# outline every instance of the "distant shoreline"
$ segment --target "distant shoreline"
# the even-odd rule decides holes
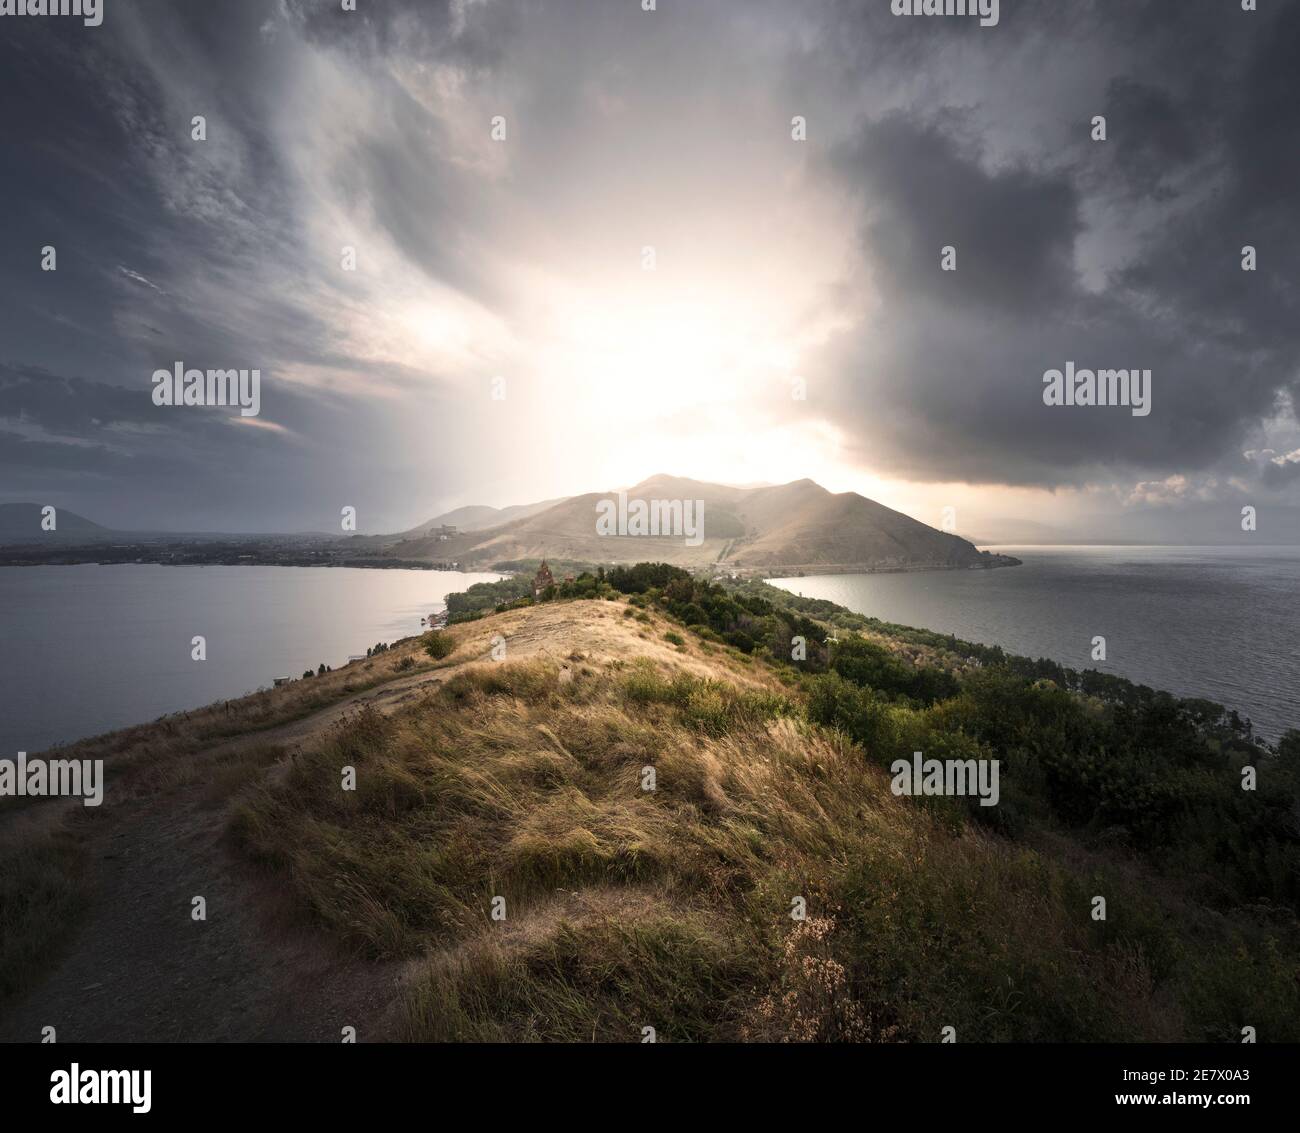
[[[380,555],[358,555],[352,548],[331,543],[292,544],[276,540],[167,543],[128,543],[107,547],[99,543],[54,547],[37,544],[0,545],[0,567],[102,565],[347,567],[357,569],[514,573],[518,570],[476,563],[399,558]],[[961,564],[921,563],[902,564],[806,563],[748,566],[713,563],[695,568],[698,572],[723,577],[768,579],[831,575],[859,575],[995,569],[1023,565],[1023,560],[997,548],[1046,551],[1057,549],[1093,550],[1153,547],[1171,550],[1201,550],[1300,549],[1298,544],[1272,543],[1183,544],[1082,542],[1029,544],[1015,543],[981,545],[984,560]],[[591,563],[586,569],[615,565],[611,563]]]
[[[770,568],[742,568],[735,571],[725,571],[720,573],[733,574],[738,578],[757,578],[761,579],[835,575],[857,575],[990,570],[1023,565],[1023,561],[1015,556],[1000,555],[990,556],[990,560],[964,564],[903,564],[899,565],[815,564],[803,564]]]
[[[0,547],[0,567],[84,565],[244,566],[345,567],[368,569],[405,569],[474,572],[457,563],[374,556],[359,556],[349,548],[308,545],[269,545],[261,543],[226,543],[208,544],[120,544],[109,549],[99,545],[76,545],[56,548],[30,545]]]
[[[120,544],[109,549],[99,545],[77,545],[55,548],[36,545],[0,546],[0,567],[102,565],[347,567],[358,569],[399,569],[502,573],[502,569],[492,565],[445,562],[377,556],[355,556],[343,548],[290,546],[227,542],[211,544]],[[1023,564],[1013,556],[989,553],[977,561],[963,564],[925,563],[843,564],[779,564],[775,566],[732,566],[714,563],[698,568],[698,572],[745,578],[794,577],[811,574],[863,574],[992,569]],[[592,564],[587,569],[615,565],[611,563]]]

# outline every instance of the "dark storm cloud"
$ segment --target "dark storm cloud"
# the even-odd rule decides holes
[[[993,114],[1000,67],[1016,83],[1015,41],[999,39],[996,28],[963,43],[967,65],[988,75],[983,102],[948,108],[925,96],[951,62],[939,19],[929,54],[912,38],[906,58],[919,69],[910,105],[866,122],[832,154],[832,168],[863,201],[859,234],[872,293],[858,328],[829,345],[820,372],[855,415],[852,442],[862,458],[905,477],[1051,486],[1142,474],[1241,471],[1240,452],[1251,432],[1278,412],[1300,369],[1300,236],[1293,210],[1300,193],[1300,111],[1294,62],[1300,55],[1300,4],[1243,14],[1233,4],[1180,4],[1176,20],[1155,20],[1156,5],[1126,2],[1088,5],[1087,18],[1072,25],[1079,42],[1059,40],[1041,59],[1043,69],[1071,69],[1075,53],[1104,78],[1104,100],[1091,104],[1061,93],[1037,112],[1073,123],[1074,140],[1054,147],[1019,137],[1016,156],[1007,157],[1006,123]],[[1120,409],[1044,407],[1041,374],[1069,360],[1081,367],[1151,368],[1154,411],[1142,419]],[[1057,8],[1020,6],[1010,24],[1024,42],[1036,26],[1048,44]],[[1107,115],[1108,141],[1092,142],[1086,134],[1093,113]],[[1259,249],[1259,272],[1241,271],[1241,248],[1250,243]],[[1100,279],[1084,279],[1087,253],[1111,264]],[[958,271],[940,272],[940,247],[957,247]],[[1047,85],[1022,88],[1026,100],[1051,93]],[[1278,485],[1285,473],[1269,472],[1264,482]]]
[[[1276,461],[1270,461],[1264,465],[1262,480],[1267,486],[1282,488],[1300,483],[1300,455],[1293,454],[1292,457]]]
[[[1028,485],[1128,482],[1202,471],[1294,491],[1294,463],[1242,463],[1242,449],[1295,448],[1255,437],[1300,374],[1299,98],[1300,4],[1267,3],[1247,14],[1232,0],[1002,0],[997,28],[963,18],[892,17],[887,0],[662,2],[653,16],[626,2],[361,2],[353,14],[333,0],[119,1],[98,30],[50,21],[10,22],[0,43],[0,290],[0,441],[7,499],[58,489],[91,518],[140,525],[280,527],[438,479],[471,484],[493,428],[443,427],[433,444],[412,422],[454,420],[447,384],[493,372],[521,290],[544,309],[550,283],[600,292],[599,254],[630,254],[679,215],[708,239],[728,230],[753,259],[753,276],[717,252],[722,278],[758,278],[770,222],[748,195],[749,185],[785,184],[808,213],[847,196],[854,204],[845,281],[808,320],[843,327],[815,358],[798,357],[816,393],[808,406],[838,428],[861,466],[888,476]],[[208,414],[159,415],[148,399],[150,373],[174,363],[264,370],[263,427],[234,425]],[[504,330],[486,346],[468,334],[459,374],[414,365],[357,331],[404,303],[399,331],[442,312],[453,333],[477,310]],[[1041,374],[1070,360],[1087,367],[1151,367],[1153,413],[1044,407]],[[478,144],[498,103],[513,119],[509,163]],[[338,248],[362,238],[372,238],[355,278],[338,272]],[[782,138],[792,113],[808,115],[809,143],[795,148]],[[37,270],[43,244],[58,246],[58,273]],[[1259,248],[1259,272],[1239,271],[1241,245]],[[208,142],[190,143],[190,118],[208,117]],[[528,237],[551,258],[529,264],[518,247]],[[958,272],[939,271],[942,246],[957,247]],[[1108,141],[1090,141],[1092,115],[1107,116]],[[549,343],[521,331],[519,357]],[[781,138],[778,159],[754,140]]]
[[[383,3],[358,3],[355,11],[346,11],[334,0],[283,0],[281,7],[308,38],[363,57],[384,54],[399,50],[431,59],[452,57],[470,67],[492,67],[503,59],[503,45],[509,43],[517,23],[514,10],[508,5],[463,3],[458,5],[451,0],[387,0]]]
[[[183,410],[153,405],[149,391],[49,373],[37,367],[0,365],[0,476],[11,499],[63,505],[106,525],[121,528],[250,531],[285,530],[337,530],[340,505],[357,506],[363,532],[384,530],[385,484],[411,481],[411,470],[401,453],[356,443],[386,427],[383,406],[349,403],[345,409],[264,374],[262,385],[263,414],[270,405],[298,424],[298,432],[239,418],[236,410],[213,406]],[[448,404],[427,391],[414,393],[401,404],[405,415],[437,421],[448,416]],[[274,498],[289,519],[251,506],[250,501]]]
[[[890,294],[907,296],[908,301],[937,300],[956,308],[987,308],[1003,315],[1029,315],[1059,306],[1074,293],[1073,244],[1081,226],[1076,193],[1065,175],[1013,168],[985,172],[974,153],[963,152],[958,143],[935,126],[897,113],[868,125],[834,158],[840,175],[862,193],[865,215],[863,238],[874,263],[877,288]],[[958,272],[936,272],[940,246],[956,247],[960,258]]]
[[[477,247],[470,247],[474,197],[438,159],[444,149],[439,123],[397,86],[381,55],[399,49],[416,53],[422,63],[490,68],[509,20],[494,9],[454,18],[451,3],[363,4],[355,19],[340,24],[338,3],[226,0],[218,5],[146,1],[111,5],[103,28],[87,30],[64,21],[7,21],[0,47],[0,96],[7,120],[0,136],[0,290],[0,456],[6,499],[50,498],[119,526],[256,529],[318,525],[345,499],[376,518],[388,456],[367,455],[356,443],[360,429],[386,435],[393,413],[418,414],[441,404],[430,378],[391,361],[359,360],[339,338],[336,313],[369,297],[336,267],[349,232],[328,233],[326,247],[304,222],[301,182],[305,176],[348,193],[358,215],[377,218],[402,251],[431,278],[486,294]],[[263,370],[262,417],[233,424],[221,410],[169,414],[150,403],[151,373],[176,363]],[[286,125],[287,79],[305,42],[315,42],[353,68],[322,69],[317,88],[340,101],[314,120],[310,103]],[[285,147],[284,137],[347,135],[349,79],[356,84],[356,105],[386,106],[352,148],[343,145],[323,168],[295,169],[303,155]],[[280,379],[305,367],[316,375],[314,389]],[[382,390],[407,390],[406,406],[366,396]],[[45,244],[57,248],[57,272],[38,270]],[[189,137],[195,113],[207,118],[207,142]]]
[[[1112,144],[1106,171],[1110,176],[1121,178],[1131,193],[1166,200],[1177,197],[1177,191],[1168,182],[1194,160],[1202,147],[1213,142],[1205,127],[1206,119],[1195,113],[1196,106],[1176,103],[1171,91],[1125,76],[1114,79],[1108,88],[1103,113],[1108,122],[1115,121],[1117,128],[1115,136],[1108,139]]]

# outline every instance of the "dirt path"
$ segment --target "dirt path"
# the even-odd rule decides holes
[[[202,790],[174,789],[94,812],[79,808],[72,821],[91,862],[91,902],[72,941],[48,975],[6,1011],[0,1023],[0,1041],[39,1041],[44,1027],[54,1025],[59,1041],[340,1041],[342,1026],[356,1026],[360,1040],[375,1036],[381,1014],[395,992],[402,965],[358,964],[300,925],[289,924],[274,885],[251,870],[226,844],[227,800],[215,804]],[[440,684],[457,667],[402,678],[347,698],[304,719],[216,745],[187,758],[209,767],[238,749],[278,747],[283,755],[257,772],[269,776],[288,766],[289,757],[365,704],[388,714]],[[206,899],[206,920],[196,922],[190,913],[194,896]]]

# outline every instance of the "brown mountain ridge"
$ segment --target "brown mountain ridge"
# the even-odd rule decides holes
[[[966,539],[936,529],[853,492],[832,493],[808,478],[777,486],[742,488],[659,474],[625,490],[627,501],[703,501],[701,535],[696,546],[681,533],[674,535],[601,534],[596,523],[602,507],[609,508],[619,500],[619,490],[587,493],[550,503],[505,509],[508,520],[451,535],[426,534],[462,515],[492,520],[486,508],[465,508],[438,517],[387,542],[385,553],[403,559],[458,563],[461,569],[488,569],[499,563],[543,558],[605,564],[663,561],[687,568],[748,575],[778,576],[788,574],[983,568],[1016,564],[1018,560],[978,550]]]

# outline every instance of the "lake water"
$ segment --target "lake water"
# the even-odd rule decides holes
[[[0,606],[5,612],[0,640],[0,753],[29,752],[249,692],[323,663],[336,667],[375,643],[420,633],[420,617],[443,608],[446,594],[498,575],[424,571],[248,566],[170,567],[136,564],[0,568]],[[1000,547],[1025,565],[995,570],[828,576],[773,580],[773,584],[896,623],[931,629],[1080,668],[1094,667],[1184,695],[1206,696],[1250,715],[1260,733],[1272,737],[1300,724],[1300,548]],[[207,639],[207,661],[191,661],[191,637]],[[1090,660],[1094,635],[1107,638],[1107,661]]]
[[[1300,728],[1300,547],[1225,548],[1004,546],[988,548],[1022,558],[1023,566],[990,570],[803,577],[770,580],[773,584],[808,597],[826,599],[889,622],[935,630],[1030,657],[1045,657],[1075,669],[1094,668],[1185,696],[1207,697],[1251,717],[1258,733],[1274,739],[1288,728]],[[1093,636],[1106,638],[1107,661],[1091,660]]]
[[[5,612],[0,644],[0,683],[5,705],[0,717],[0,753],[4,758],[153,719],[165,713],[196,707],[270,686],[275,677],[299,675],[323,662],[335,668],[374,644],[420,633],[420,617],[445,609],[445,595],[500,575],[416,570],[242,566],[173,567],[143,564],[0,567],[0,606]],[[191,638],[206,637],[206,661],[191,660]]]

